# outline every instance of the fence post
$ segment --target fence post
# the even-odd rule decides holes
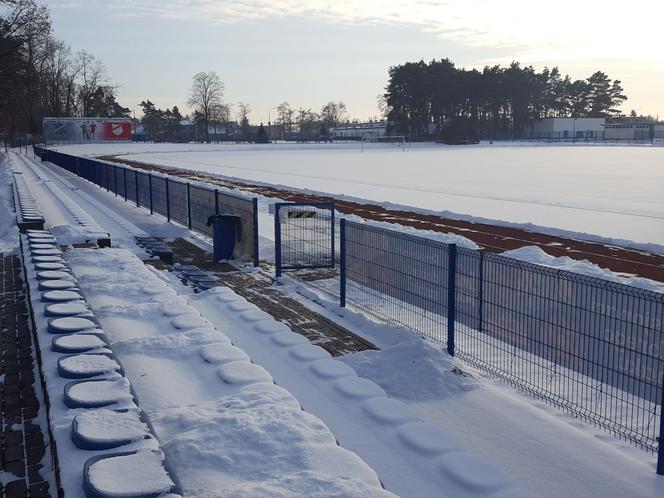
[[[219,213],[219,194],[218,189],[215,189],[215,214],[218,215]]]
[[[484,252],[479,250],[479,268],[478,283],[479,287],[478,296],[478,310],[479,320],[478,329],[481,333],[483,330],[483,302],[484,298],[483,294],[484,280]]]
[[[169,185],[168,176],[166,176],[165,181],[166,204],[167,217],[167,221],[171,222],[170,221],[171,218],[170,213],[170,202]]]
[[[333,203],[331,211],[331,268],[334,269],[335,267],[335,206]]]
[[[258,198],[252,198],[253,218],[253,263],[254,267],[259,267],[259,237],[258,214]]]
[[[346,231],[345,218],[341,218],[340,221],[340,307],[346,307],[346,236]]]
[[[127,187],[126,168],[122,167],[123,173],[123,183],[124,189],[123,187],[124,193],[124,197],[125,203],[127,200]]]
[[[456,244],[450,244],[448,248],[448,290],[448,301],[447,305],[448,309],[447,320],[447,350],[450,355],[454,357],[455,351],[455,320],[456,268],[456,261],[457,249]]]
[[[659,436],[658,451],[657,470],[657,474],[664,475],[664,380],[663,380],[660,392],[660,413]]]
[[[275,231],[275,274],[277,278],[281,276],[282,272],[281,265],[281,231],[279,215],[280,204],[275,202],[275,211],[274,215]]]
[[[134,170],[135,174],[135,188],[136,206],[139,207],[140,207],[139,198],[139,194],[138,171],[136,170]]]
[[[150,214],[153,214],[153,202],[152,183],[152,177],[151,173],[148,173],[149,187],[149,200],[150,210]]]
[[[117,198],[118,192],[118,185],[117,172],[118,168],[117,166],[113,166],[113,170],[114,188],[114,193]]]
[[[186,184],[187,200],[188,221],[188,227],[191,231],[192,226],[191,207],[190,188],[190,184],[188,183]]]

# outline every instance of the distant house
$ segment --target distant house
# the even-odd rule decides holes
[[[606,122],[606,118],[583,118],[562,117],[558,118],[545,118],[540,120],[534,121],[531,125],[530,133],[534,139],[550,139],[555,140],[574,139],[578,140],[593,139],[600,139],[603,137],[604,127]]]
[[[646,118],[624,118],[619,122],[607,123],[604,127],[604,140],[623,140],[650,141],[656,139],[664,138],[664,123],[657,122]]]
[[[360,140],[364,137],[371,138],[377,138],[385,136],[387,129],[387,121],[384,120],[380,121],[375,121],[352,123],[346,123],[330,129],[330,134],[333,139],[351,139]]]

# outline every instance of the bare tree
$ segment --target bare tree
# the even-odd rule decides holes
[[[327,103],[321,110],[320,117],[323,124],[326,128],[337,127],[346,117],[346,105],[340,101],[338,103],[332,102]]]
[[[208,125],[215,109],[222,104],[224,85],[213,70],[208,72],[200,72],[194,75],[189,97],[187,102],[190,107],[201,115],[204,126],[204,133],[205,141],[209,143],[209,134]]]
[[[285,139],[286,135],[286,129],[288,129],[288,134],[291,135],[292,133],[292,127],[294,110],[290,106],[288,102],[283,102],[277,106],[277,124],[280,124],[282,128],[282,134]]]
[[[215,106],[211,109],[210,120],[211,125],[215,128],[215,134],[219,133],[217,132],[217,126],[224,126],[226,130],[226,133],[228,133],[228,124],[230,120],[231,109],[231,105],[224,103]]]
[[[306,109],[300,108],[298,111],[297,124],[298,122],[300,140],[303,141],[318,139],[319,135],[319,116],[310,109]]]
[[[91,54],[81,49],[77,54],[77,61],[79,80],[79,104],[80,112],[83,117],[88,117],[93,97],[98,88],[107,84],[105,69],[102,63]]]
[[[247,141],[249,133],[249,121],[248,117],[251,111],[250,105],[242,102],[238,102],[238,120],[242,129],[243,141]]]

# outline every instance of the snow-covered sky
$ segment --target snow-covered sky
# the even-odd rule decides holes
[[[102,59],[113,81],[120,85],[120,102],[131,108],[147,97],[161,107],[177,105],[184,110],[192,75],[200,71],[215,70],[226,84],[226,100],[248,102],[252,108],[252,121],[266,121],[280,102],[287,101],[294,107],[310,107],[317,111],[328,100],[343,100],[354,117],[365,118],[377,115],[376,97],[387,83],[387,67],[407,61],[449,57],[459,66],[474,67],[517,60],[539,68],[556,65],[575,78],[584,78],[596,70],[604,70],[610,77],[620,79],[630,99],[624,109],[664,116],[664,58],[660,34],[664,3],[660,0],[646,0],[633,4],[617,0],[535,2],[531,0],[335,0],[109,0],[45,0],[53,15],[56,34],[72,45],[73,50],[86,49]]]

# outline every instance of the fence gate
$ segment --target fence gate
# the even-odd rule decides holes
[[[322,203],[276,203],[274,212],[275,220],[275,254],[276,276],[281,276],[283,270],[295,269],[334,268],[335,264],[335,249],[334,245],[335,233],[335,203]]]

